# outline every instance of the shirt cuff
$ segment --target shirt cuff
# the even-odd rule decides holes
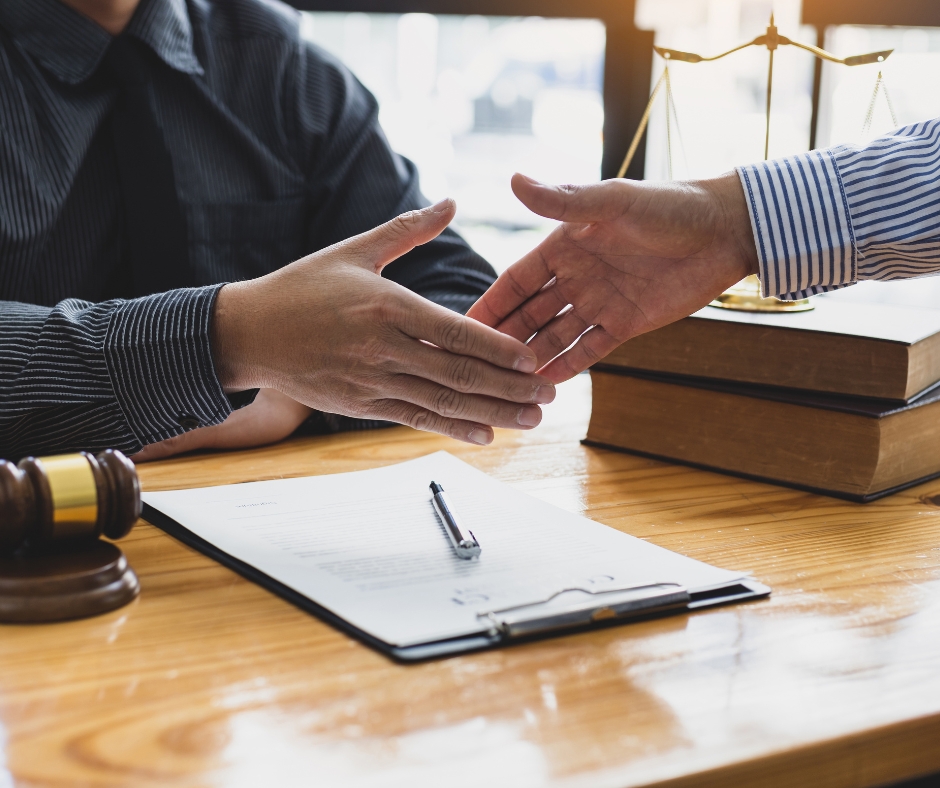
[[[115,396],[130,427],[143,446],[177,436],[192,429],[221,423],[232,411],[232,405],[220,385],[213,364],[210,341],[213,307],[221,285],[208,287],[178,290],[126,301],[117,308],[111,318],[104,341],[104,355]]]
[[[856,247],[849,209],[839,169],[829,150],[812,152],[737,168],[745,194],[759,259],[763,297],[774,296],[783,300],[795,300],[853,284],[857,281],[857,262]]]

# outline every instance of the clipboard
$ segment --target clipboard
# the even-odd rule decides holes
[[[691,612],[702,609],[768,597],[772,591],[769,587],[750,578],[744,578],[709,589],[690,592],[679,584],[666,581],[650,584],[597,591],[579,586],[560,589],[542,601],[512,607],[483,610],[476,615],[487,628],[486,632],[402,647],[390,644],[356,626],[310,598],[253,566],[225,552],[145,502],[142,517],[174,538],[323,621],[400,663],[414,663],[507,646],[644,619]]]

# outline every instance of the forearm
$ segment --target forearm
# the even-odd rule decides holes
[[[921,276],[940,272],[940,195],[938,191],[937,163],[940,158],[940,119],[903,128],[866,146],[844,146],[739,168],[760,261],[760,273],[765,295],[796,299],[870,279],[887,280]]]
[[[112,301],[95,304],[69,299],[52,308],[7,302],[0,305],[0,452],[7,458],[29,453],[118,448],[128,453],[199,426],[220,423],[232,410],[216,378],[212,362],[209,331],[217,288],[176,291],[130,301]]]

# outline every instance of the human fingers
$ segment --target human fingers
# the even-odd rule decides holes
[[[422,342],[417,342],[409,339],[395,348],[394,374],[403,375],[424,379],[460,394],[482,395],[515,404],[546,404],[554,400],[555,394],[554,386],[542,377],[531,373],[523,374],[497,367],[472,357],[450,353]]]
[[[542,216],[566,222],[585,223],[612,221],[619,218],[628,211],[636,196],[637,186],[632,182],[621,180],[610,180],[588,185],[547,185],[516,172],[511,181],[511,187],[517,198],[530,210]]]
[[[561,355],[552,360],[540,373],[556,384],[563,382],[573,377],[599,361],[623,343],[611,335],[602,326],[594,326],[583,334],[574,346]]]
[[[391,381],[386,389],[391,397],[414,404],[448,419],[511,429],[529,429],[538,425],[542,417],[541,409],[536,405],[522,405],[486,396],[465,394],[418,377],[403,375]]]
[[[552,282],[542,290],[519,307],[504,320],[496,326],[497,330],[522,341],[527,341],[568,306],[567,300],[561,295],[560,291]]]
[[[499,276],[497,280],[474,304],[467,312],[467,316],[487,326],[495,327],[521,305],[537,293],[553,279],[554,274],[549,264],[549,251],[555,240],[555,232],[536,247],[514,263]]]
[[[576,341],[591,326],[576,309],[569,309],[554,319],[538,332],[529,342],[529,346],[536,354],[540,368],[562,353]]]
[[[398,327],[412,338],[429,342],[451,353],[463,356],[471,356],[499,367],[525,373],[535,372],[536,367],[536,357],[523,343],[477,321],[458,314],[408,292],[402,297],[406,299],[405,308],[397,312]]]
[[[390,399],[376,404],[371,412],[378,418],[406,425],[418,430],[438,433],[461,441],[478,445],[487,445],[493,441],[494,435],[493,429],[487,425],[447,418],[412,403],[399,400]]]
[[[456,213],[456,203],[448,198],[428,207],[403,213],[393,219],[366,232],[343,241],[332,248],[336,251],[343,250],[348,261],[377,274],[389,263],[402,256],[416,247],[435,239],[448,225]]]

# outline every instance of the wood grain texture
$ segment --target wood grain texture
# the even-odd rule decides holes
[[[94,619],[52,625],[0,627],[0,785],[39,786],[467,786],[872,786],[940,769],[940,481],[874,503],[859,505],[582,446],[590,400],[586,375],[563,387],[543,426],[527,434],[499,433],[495,446],[479,449],[403,429],[295,441],[256,451],[185,457],[139,468],[145,490],[364,469],[415,457],[442,448],[535,496],[674,550],[724,567],[747,569],[775,590],[770,600],[631,625],[414,666],[399,666],[144,524],[121,543],[141,580],[141,596],[126,608]]]

